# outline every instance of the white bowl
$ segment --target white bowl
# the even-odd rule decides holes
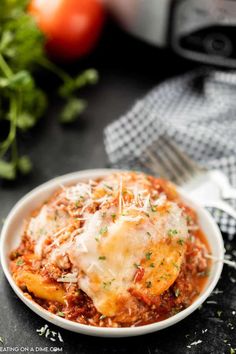
[[[165,320],[159,322],[138,327],[116,328],[107,328],[95,327],[77,323],[59,317],[45,310],[37,304],[27,298],[13,280],[9,267],[9,255],[12,250],[17,247],[20,241],[22,228],[24,219],[28,217],[34,209],[40,206],[53,192],[57,190],[60,184],[67,184],[75,183],[79,181],[103,176],[115,171],[107,169],[89,170],[68,174],[54,179],[34,189],[19,201],[10,212],[4,224],[1,235],[1,246],[0,253],[3,270],[12,288],[19,298],[33,311],[46,320],[65,329],[88,335],[104,337],[124,337],[141,335],[163,329],[172,325],[180,321],[197,309],[206,299],[211,293],[219,280],[223,266],[222,262],[217,262],[212,265],[210,276],[204,289],[192,305],[175,315]],[[218,227],[209,213],[190,199],[184,192],[179,191],[181,196],[187,205],[193,208],[197,212],[200,224],[206,236],[212,251],[212,255],[220,259],[224,258],[224,247],[222,237]]]

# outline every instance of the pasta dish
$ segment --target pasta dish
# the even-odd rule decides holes
[[[88,180],[67,186],[58,186],[58,190],[24,221],[24,229],[19,247],[10,253],[11,269],[14,280],[27,297],[52,313],[69,320],[84,324],[103,327],[123,327],[138,326],[160,321],[174,315],[189,306],[202,290],[207,279],[210,265],[207,255],[210,251],[205,237],[199,225],[195,211],[185,204],[172,184],[166,180],[135,172],[118,172],[92,180]]]

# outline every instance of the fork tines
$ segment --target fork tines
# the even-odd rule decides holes
[[[160,176],[168,179],[180,185],[187,183],[189,181],[201,173],[205,171],[204,168],[201,167],[195,162],[172,141],[168,138],[162,137],[157,138],[159,140],[152,145],[145,151],[147,159],[144,163],[147,167]]]

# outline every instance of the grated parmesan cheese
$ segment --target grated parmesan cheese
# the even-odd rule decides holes
[[[76,283],[78,280],[78,276],[77,274],[69,273],[65,275],[64,275],[56,280],[58,281],[56,282],[72,283]]]

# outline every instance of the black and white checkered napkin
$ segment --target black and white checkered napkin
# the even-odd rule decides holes
[[[131,110],[116,121],[105,128],[105,146],[111,165],[115,167],[143,170],[143,161],[146,157],[145,150],[163,135],[172,139],[192,158],[208,168],[214,168],[222,170],[229,178],[232,185],[236,188],[236,73],[213,71],[201,69],[166,81],[155,88],[143,98],[135,103]],[[222,231],[228,233],[230,240],[236,232],[236,221],[218,210],[211,210]],[[236,207],[236,202],[232,200],[232,205]]]

